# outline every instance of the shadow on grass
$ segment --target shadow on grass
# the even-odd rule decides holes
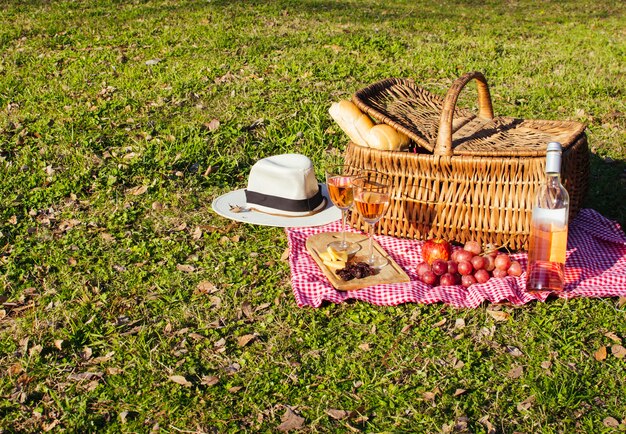
[[[626,228],[626,162],[621,160],[608,161],[603,159],[595,154],[591,154],[590,159],[591,166],[590,175],[590,187],[586,199],[584,203],[584,207],[593,209],[610,219],[615,220],[621,225],[623,229]]]

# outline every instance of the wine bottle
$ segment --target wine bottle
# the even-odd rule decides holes
[[[532,293],[552,291],[562,291],[564,286],[564,273],[566,258],[569,206],[569,196],[560,179],[562,148],[559,142],[550,142],[547,146],[545,173],[545,180],[540,187],[533,205],[529,243],[526,290]]]

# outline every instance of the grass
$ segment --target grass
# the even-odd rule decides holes
[[[394,76],[411,77],[435,93],[443,94],[454,78],[471,69],[486,73],[497,115],[585,121],[592,150],[592,186],[586,205],[625,225],[626,75],[626,8],[623,2],[551,1],[468,2],[244,1],[14,1],[0,1],[0,259],[0,432],[276,432],[289,408],[298,416],[284,419],[302,432],[613,432],[626,430],[625,364],[610,352],[599,362],[593,353],[626,338],[625,315],[617,300],[559,300],[517,308],[496,306],[511,316],[497,322],[486,309],[458,310],[441,305],[377,307],[355,302],[300,310],[291,295],[289,266],[281,257],[288,244],[282,229],[233,224],[210,212],[212,197],[245,185],[250,166],[259,158],[283,152],[302,152],[314,160],[321,179],[324,165],[341,157],[347,140],[326,112],[331,103],[378,79]],[[474,108],[475,96],[469,88],[460,103]]]

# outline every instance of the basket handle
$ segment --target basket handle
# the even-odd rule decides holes
[[[467,73],[455,80],[445,97],[441,114],[437,139],[434,151],[434,155],[452,156],[452,126],[453,116],[458,97],[461,91],[472,79],[476,79],[478,95],[479,111],[478,116],[482,118],[493,119],[494,116],[490,94],[486,79],[481,72],[476,71]]]

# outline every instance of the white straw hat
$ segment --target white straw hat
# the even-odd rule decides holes
[[[212,206],[217,213],[227,218],[254,224],[285,227],[317,226],[335,221],[341,217],[341,211],[333,206],[328,197],[326,186],[318,184],[311,160],[306,156],[299,154],[282,154],[261,159],[253,165],[250,172],[247,189],[236,190],[214,199]]]

